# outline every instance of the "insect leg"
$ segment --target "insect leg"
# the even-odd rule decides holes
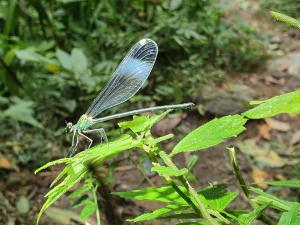
[[[80,132],[79,131],[79,135],[84,136],[82,137],[86,138],[89,142],[88,150],[90,148],[93,142],[93,140],[87,136]]]
[[[108,139],[104,129],[102,128],[97,128],[99,129],[85,130],[84,133],[99,133],[101,138],[101,142],[102,144],[102,140],[103,138],[104,142],[108,142]]]
[[[72,139],[72,150],[68,153],[67,157],[72,157],[76,151],[77,150],[77,146],[79,142],[78,135],[74,132]]]

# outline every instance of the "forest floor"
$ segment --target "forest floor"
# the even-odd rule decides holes
[[[154,134],[160,135],[172,132],[180,136],[214,117],[241,112],[246,109],[249,101],[255,99],[264,99],[287,92],[293,91],[300,88],[300,32],[294,29],[289,29],[265,16],[259,15],[256,11],[255,1],[246,1],[252,3],[241,8],[228,9],[227,13],[233,13],[237,11],[261,32],[270,36],[269,50],[272,57],[267,61],[266,66],[252,73],[226,74],[223,81],[213,84],[205,89],[199,97],[199,102],[204,99],[203,109],[205,110],[205,115],[201,116],[195,111],[185,112],[161,121],[154,130]],[[248,182],[255,182],[263,189],[268,188],[264,181],[269,179],[282,180],[295,177],[300,168],[295,165],[299,156],[300,144],[300,116],[281,115],[271,119],[251,121],[247,124],[247,131],[238,138],[213,148],[195,153],[200,159],[192,171],[197,180],[192,182],[195,188],[203,188],[210,184],[220,184],[225,183],[229,184],[229,189],[235,191],[241,191],[232,171],[226,146],[236,146],[238,150],[238,161]],[[0,224],[10,225],[19,224],[35,224],[36,216],[44,200],[43,196],[48,190],[49,184],[60,169],[56,167],[55,169],[36,175],[25,168],[20,171],[12,172],[5,179],[0,181],[0,202],[6,211],[1,212],[8,216],[10,222],[4,221],[0,218]],[[122,156],[123,160],[115,169],[113,181],[110,188],[116,191],[138,189],[153,185],[161,185],[163,181],[156,176],[146,177],[136,169],[140,156],[127,153]],[[69,224],[70,220],[79,221],[78,216],[71,212],[66,199],[62,199],[51,208],[42,219],[41,224],[45,225],[56,224]],[[115,205],[117,211],[123,219],[135,216],[147,211],[156,209],[161,204],[155,203],[151,204],[140,201],[131,201],[119,200],[118,205]],[[247,204],[242,194],[233,205],[242,208],[246,208]],[[17,214],[18,204],[20,208],[30,204],[29,212],[21,216]],[[140,223],[151,225],[166,225],[175,223],[162,221]],[[286,189],[279,193],[288,198],[295,198],[295,195]],[[176,158],[178,165],[184,165],[188,154]],[[174,142],[163,147],[170,149]],[[15,199],[16,205],[11,204],[11,199]],[[19,196],[26,196],[25,200]]]

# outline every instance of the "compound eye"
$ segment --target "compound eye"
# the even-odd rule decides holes
[[[73,127],[72,123],[68,122],[65,129],[66,129],[66,132],[71,132]]]

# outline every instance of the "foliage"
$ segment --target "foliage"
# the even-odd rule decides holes
[[[194,130],[183,139],[187,144],[180,144],[181,148],[176,147],[182,142],[182,139],[169,155],[158,143],[173,137],[172,134],[156,138],[151,133],[151,127],[169,112],[158,115],[150,116],[135,116],[132,121],[123,122],[119,124],[125,131],[130,130],[131,135],[127,134],[120,139],[106,144],[99,145],[76,155],[72,158],[62,159],[49,163],[37,170],[37,172],[61,162],[66,166],[53,182],[53,187],[46,195],[46,200],[40,212],[38,220],[44,211],[60,197],[81,180],[85,180],[84,185],[73,193],[73,197],[79,197],[94,185],[86,186],[86,182],[91,183],[97,183],[96,169],[102,166],[104,162],[124,151],[138,149],[147,153],[152,161],[152,170],[165,180],[165,185],[160,187],[149,187],[139,190],[132,190],[125,192],[117,192],[113,194],[126,198],[147,201],[156,201],[166,203],[166,205],[152,212],[146,213],[128,221],[137,222],[156,219],[179,219],[188,222],[190,218],[196,220],[193,224],[233,224],[250,225],[256,220],[274,222],[274,219],[268,217],[265,211],[270,208],[278,210],[280,218],[277,224],[299,224],[299,203],[282,199],[253,186],[251,187],[245,182],[238,164],[234,148],[229,149],[232,167],[238,181],[252,209],[243,211],[226,209],[239,193],[235,192],[229,192],[224,185],[215,186],[211,185],[203,189],[195,190],[187,178],[188,168],[179,168],[173,162],[171,156],[175,154],[204,149],[219,144],[227,138],[238,135],[245,130],[244,124],[250,119],[263,118],[283,113],[299,114],[300,100],[296,91],[258,102],[261,104],[240,115],[232,115],[213,120]],[[95,203],[89,200],[85,200],[90,204],[85,205],[81,213],[85,219],[95,211]],[[293,180],[282,182],[267,182],[273,186],[299,187],[299,180]],[[287,102],[290,104],[282,104]]]
[[[265,56],[260,36],[256,34],[254,29],[251,25],[239,20],[232,24],[228,23],[218,5],[213,1],[174,0],[158,1],[131,0],[119,1],[85,1],[81,0],[77,1],[32,1],[0,0],[0,83],[1,95],[9,104],[2,104],[0,109],[6,111],[13,104],[25,113],[25,117],[17,116],[1,117],[1,130],[7,130],[9,133],[1,133],[8,141],[13,141],[13,126],[19,126],[21,131],[20,143],[26,143],[25,134],[36,133],[41,136],[40,140],[49,140],[53,135],[51,131],[56,130],[54,144],[61,149],[63,141],[63,130],[59,129],[64,125],[65,120],[73,120],[79,117],[84,111],[87,105],[110,77],[116,66],[130,45],[143,37],[149,37],[155,40],[160,46],[159,57],[145,90],[131,100],[134,104],[123,105],[123,107],[140,106],[147,101],[181,103],[183,99],[197,97],[199,88],[204,84],[220,78],[225,70],[240,70],[253,68],[261,63]],[[39,143],[20,146],[31,153],[40,151]],[[47,127],[47,131],[38,129],[41,126]],[[7,123],[3,123],[8,118],[13,121]],[[21,101],[15,102],[16,97]],[[31,127],[24,123],[36,126]]]

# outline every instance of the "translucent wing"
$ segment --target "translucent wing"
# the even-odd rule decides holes
[[[107,109],[122,103],[126,101],[134,95],[142,86],[145,81],[148,77],[152,69],[156,59],[158,51],[157,44],[153,40],[149,39],[142,39],[132,47],[128,53],[119,65],[114,73],[112,78],[103,89],[96,98],[88,109],[86,113],[94,118],[103,111]]]

